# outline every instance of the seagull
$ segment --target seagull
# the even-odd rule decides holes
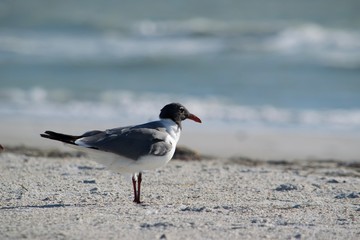
[[[134,193],[134,202],[140,204],[140,190],[142,179],[142,171],[157,169],[167,164],[173,156],[182,130],[182,121],[189,119],[199,123],[203,122],[197,116],[189,112],[184,106],[179,103],[169,103],[160,110],[159,120],[137,125],[109,129],[104,131],[96,130],[89,131],[77,136],[64,134],[51,131],[45,131],[44,134],[40,134],[41,137],[62,142],[72,147],[89,154],[97,162],[111,170],[120,173],[131,174]]]

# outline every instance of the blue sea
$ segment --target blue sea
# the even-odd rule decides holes
[[[189,1],[95,1],[91,0],[62,1],[34,0],[30,1],[0,1],[0,119],[22,119],[50,121],[55,119],[63,122],[103,121],[121,126],[123,122],[141,122],[156,118],[162,106],[173,101],[181,102],[197,115],[209,126],[238,126],[258,128],[312,130],[360,132],[360,0],[319,0],[315,1],[263,0],[217,1],[213,0]]]

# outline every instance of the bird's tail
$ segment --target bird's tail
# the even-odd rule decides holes
[[[45,133],[44,134],[40,134],[41,137],[50,139],[66,143],[70,144],[74,144],[75,146],[75,141],[83,136],[76,136],[59,133],[58,133],[51,131],[45,131]]]

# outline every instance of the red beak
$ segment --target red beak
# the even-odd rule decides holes
[[[203,122],[199,119],[201,118],[199,118],[195,115],[190,113],[187,118],[199,123],[201,123]]]

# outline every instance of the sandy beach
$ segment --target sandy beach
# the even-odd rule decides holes
[[[266,161],[240,157],[193,160],[173,160],[166,166],[156,171],[145,172],[143,183],[143,203],[139,205],[132,202],[132,191],[130,181],[115,173],[108,171],[85,156],[73,152],[47,151],[34,149],[10,147],[0,154],[0,180],[1,184],[0,213],[0,239],[193,239],[360,239],[360,161],[316,160],[270,160]]]
[[[141,1],[59,1],[38,0],[34,1],[0,1],[0,240],[25,239],[71,239],[190,240],[323,239],[360,240],[360,29],[359,0],[329,1],[246,1]],[[93,130],[106,131],[90,144],[85,138],[75,144],[117,153],[139,161],[137,171],[166,162],[177,146],[174,158],[163,168],[143,172],[141,186],[141,204],[134,203],[132,180],[97,163],[88,156],[51,139],[74,143],[76,138],[50,133],[40,138],[47,131],[78,136]],[[160,134],[143,128],[135,134],[139,142],[127,139],[133,134],[118,128],[151,122],[164,118],[165,129],[156,123],[141,126],[160,127]],[[153,143],[149,150],[163,157],[142,161],[148,152],[149,141]],[[163,108],[171,103],[181,103],[191,114],[181,108]],[[170,119],[178,123],[187,118],[195,121],[182,121],[180,130]],[[118,138],[120,130],[125,137]]]

